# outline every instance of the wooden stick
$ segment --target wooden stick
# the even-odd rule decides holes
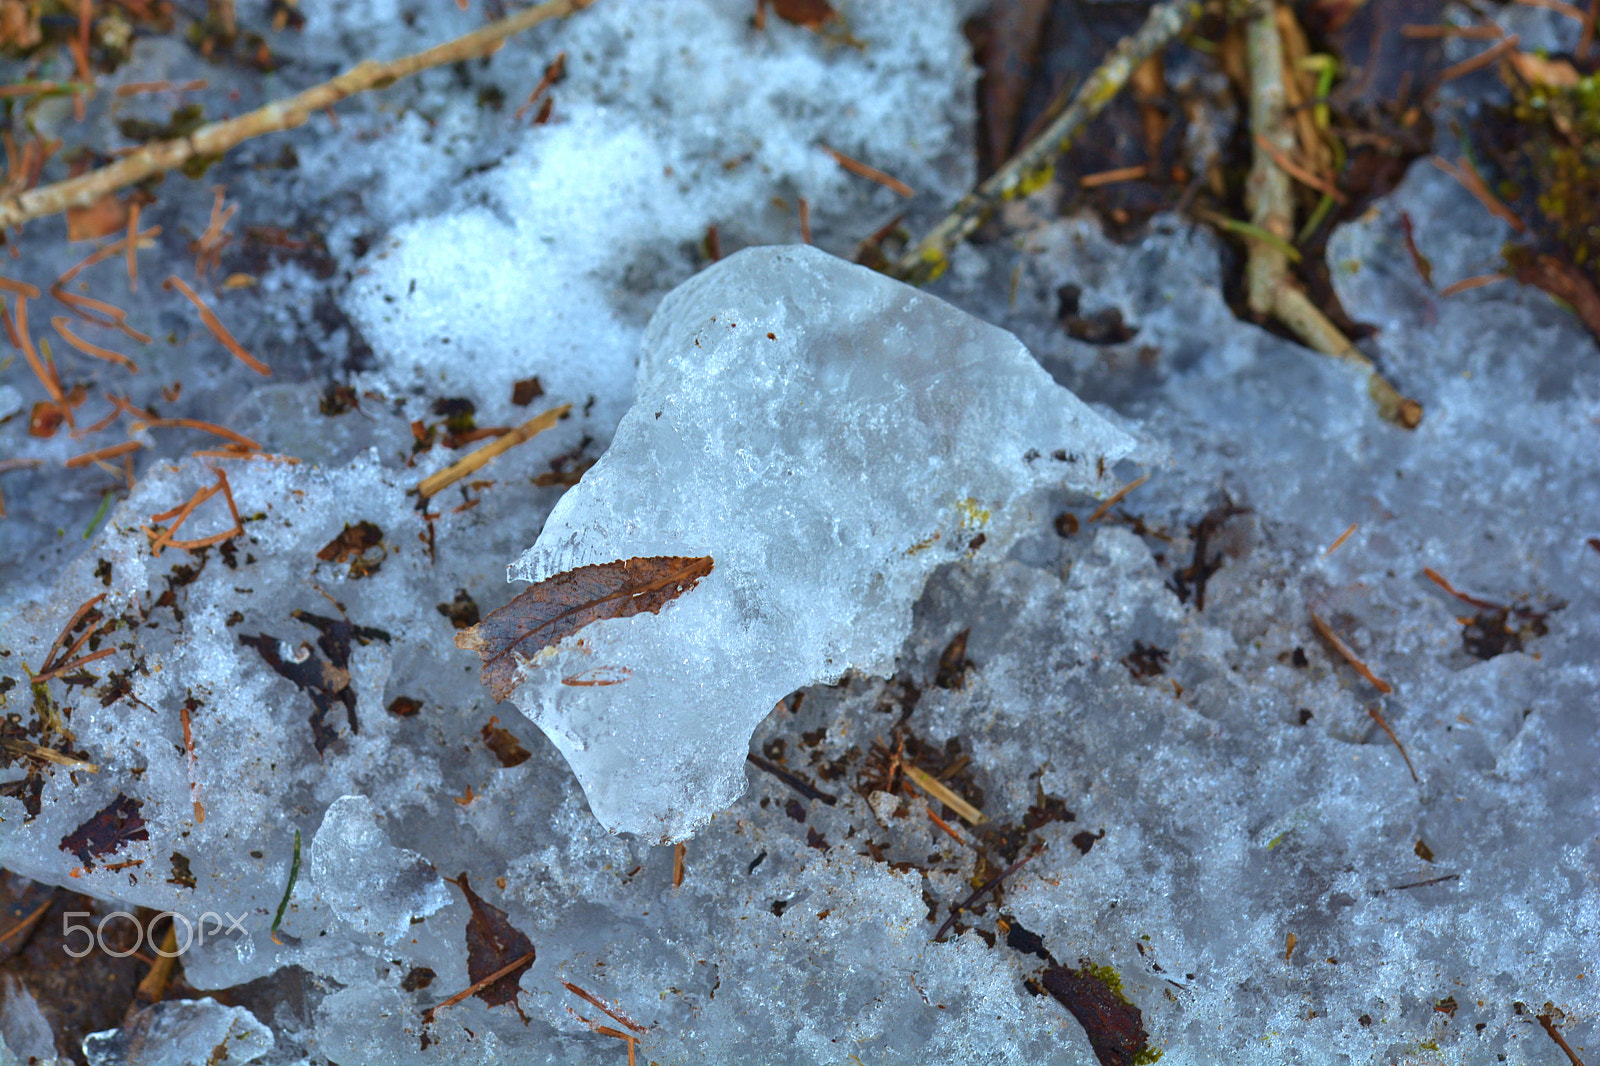
[[[236,118],[204,125],[186,137],[147,144],[129,156],[86,174],[0,199],[0,228],[16,226],[33,219],[92,204],[106,194],[178,168],[192,159],[221,156],[245,140],[267,133],[284,131],[303,125],[310,116],[360,92],[378,88],[427,69],[491,54],[505,39],[548,20],[565,17],[591,5],[595,0],[549,0],[421,53],[385,62],[368,60],[329,81]]]
[[[946,785],[914,765],[908,763],[903,766],[905,777],[928,795],[954,810],[962,819],[972,825],[977,825],[987,820],[983,813]]]
[[[486,445],[468,454],[448,467],[424,479],[417,487],[417,491],[424,500],[428,499],[481,468],[494,458],[513,447],[526,441],[556,424],[572,408],[570,403],[546,411]]]

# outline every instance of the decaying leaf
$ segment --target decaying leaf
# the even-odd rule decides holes
[[[346,524],[343,531],[317,552],[317,559],[327,562],[350,563],[350,578],[357,579],[376,573],[386,554],[381,548],[383,534],[380,527],[369,521],[361,521],[353,525]],[[381,550],[374,556],[370,554],[374,548]]]
[[[1088,960],[1080,960],[1081,970],[1062,966],[1045,969],[1041,979],[1045,990],[1072,1013],[1086,1032],[1092,1049],[1101,1066],[1132,1066],[1135,1062],[1147,1061],[1148,1035],[1144,1027],[1141,1011],[1122,994],[1119,980],[1110,968],[1093,966]]]
[[[60,849],[73,855],[87,868],[92,868],[94,861],[115,853],[129,842],[150,839],[141,814],[142,803],[119,792],[116,798],[76,829],[61,839]]]
[[[357,697],[350,685],[349,665],[352,641],[365,645],[374,640],[389,642],[392,638],[384,630],[356,625],[344,619],[332,619],[296,609],[291,613],[293,617],[320,630],[317,645],[328,658],[323,660],[303,644],[287,660],[282,653],[284,643],[269,634],[239,635],[240,644],[255,648],[270,668],[295,684],[311,698],[314,708],[310,721],[315,749],[321,754],[338,738],[338,732],[326,718],[336,703],[344,706],[351,733],[358,733]]]
[[[627,618],[643,612],[658,613],[664,605],[692,588],[714,568],[711,556],[697,557],[640,557],[577,568],[536,583],[476,625],[456,633],[457,648],[477,651],[484,664],[481,678],[497,701],[507,700],[518,685],[517,670],[521,661],[533,658],[541,649],[554,645],[596,620]]]
[[[520,991],[520,978],[535,959],[535,948],[529,939],[509,923],[505,912],[486,902],[470,888],[467,875],[464,871],[454,882],[463,892],[470,909],[470,916],[465,932],[468,954],[468,975],[474,985],[506,967],[525,959],[525,963],[476,991],[475,995],[491,1008],[510,1002],[522,1014],[517,998]]]
[[[486,745],[493,753],[504,768],[511,768],[521,764],[532,756],[513,733],[498,725],[498,718],[492,715],[490,719],[481,732]]]
[[[791,23],[815,31],[820,29],[837,17],[837,11],[825,0],[771,0],[773,9],[779,17]]]

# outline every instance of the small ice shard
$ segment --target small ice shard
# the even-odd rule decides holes
[[[155,1004],[139,1012],[127,1027],[88,1034],[83,1040],[83,1053],[90,1066],[190,1066],[196,1062],[221,1066],[245,1066],[271,1051],[276,1043],[272,1033],[245,1008],[224,1006],[208,996],[198,1000],[174,1000]]]
[[[380,824],[371,799],[349,794],[334,801],[327,810],[321,826],[308,849],[307,875],[320,898],[340,920],[362,933],[394,943],[406,934],[415,918],[427,917],[450,903],[450,893],[426,859],[415,852],[393,845]]]
[[[1001,557],[1021,530],[1043,519],[1029,507],[1035,493],[1057,487],[1102,493],[1113,485],[1106,472],[1135,443],[1054,382],[1014,336],[913,288],[810,247],[753,247],[716,263],[666,296],[647,328],[634,402],[602,459],[559,501],[534,546],[509,568],[510,578],[540,582],[576,568],[644,557],[711,557],[714,568],[656,613],[601,619],[529,658],[524,648],[512,699],[563,751],[603,825],[656,840],[681,841],[742,792],[748,738],[780,699],[807,684],[834,682],[849,669],[887,675],[910,628],[913,604],[935,567],[966,556]]]

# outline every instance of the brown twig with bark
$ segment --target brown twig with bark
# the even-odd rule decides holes
[[[1273,0],[1256,0],[1247,15],[1246,40],[1250,86],[1250,125],[1256,140],[1245,191],[1251,226],[1278,240],[1270,241],[1245,234],[1248,245],[1246,288],[1249,309],[1257,316],[1275,319],[1312,348],[1357,366],[1368,374],[1368,391],[1383,417],[1409,430],[1421,422],[1422,404],[1404,396],[1313,302],[1291,276],[1288,251],[1295,235],[1291,176],[1276,159],[1291,157],[1295,146],[1284,85],[1282,44]]]
[[[369,60],[326,82],[233,119],[206,124],[184,137],[151,143],[113,163],[81,175],[0,199],[0,229],[76,208],[85,207],[118,190],[183,166],[192,160],[219,157],[246,140],[269,133],[285,131],[303,125],[311,115],[360,92],[386,87],[394,82],[427,69],[492,54],[506,39],[545,21],[565,17],[591,5],[595,0],[549,0],[426,51],[384,62]]]

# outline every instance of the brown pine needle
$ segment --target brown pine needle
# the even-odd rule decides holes
[[[68,468],[77,468],[116,458],[140,449],[144,445],[137,440],[129,440],[121,443],[78,455],[68,459],[64,465]]]
[[[432,1024],[434,1015],[438,1011],[455,1005],[461,1002],[533,960],[536,952],[531,950],[511,963],[475,982],[467,988],[424,1012],[423,1019],[426,1024]]]
[[[182,417],[154,418],[142,421],[151,428],[186,428],[204,431],[231,441],[253,452],[261,451],[261,445],[253,440],[226,428],[207,421]]]
[[[1079,177],[1080,188],[1095,188],[1127,181],[1143,179],[1148,175],[1148,167],[1143,164],[1129,166],[1107,170]]]
[[[1315,631],[1338,652],[1357,672],[1361,676],[1383,694],[1389,694],[1394,690],[1391,685],[1374,674],[1370,669],[1315,611],[1309,611]]]
[[[203,823],[205,816],[204,808],[198,798],[198,786],[195,773],[197,758],[192,732],[192,714],[189,701],[185,701],[180,707],[180,720],[184,747],[186,752],[190,779],[192,806],[196,825]]]
[[[597,997],[572,983],[562,980],[562,985],[574,994],[582,998],[620,1024],[637,1033],[643,1034],[649,1031],[648,1027],[638,1024],[624,1015],[613,1010]]]
[[[925,810],[930,820],[959,844],[966,846],[967,842],[945,821],[930,807]]]
[[[1408,768],[1414,782],[1420,783],[1420,779],[1403,745],[1390,725],[1374,707],[1367,707],[1367,714],[1379,725],[1399,751]]]
[[[296,465],[302,461],[298,458],[286,455],[246,450],[237,445],[230,445],[220,449],[206,449],[190,451],[189,455],[199,458],[214,458],[240,460],[256,460]]]
[[[59,276],[52,285],[52,289],[63,288],[85,270],[126,250],[128,238],[124,237],[91,253]],[[136,200],[130,210],[130,233],[134,238],[134,244],[140,247],[150,247],[153,243],[153,238],[161,233],[161,228],[158,224],[140,234],[133,229],[138,217],[137,212],[140,206]]]
[[[271,369],[248,353],[187,283],[175,275],[170,275],[163,284],[164,289],[177,288],[195,307],[203,322],[214,336],[240,361],[263,376],[271,376]]]
[[[1325,556],[1330,555],[1341,546],[1349,537],[1355,533],[1359,526],[1359,523],[1353,523],[1334,540],[1324,552]]]
[[[541,96],[558,82],[565,74],[566,53],[562,50],[547,67],[540,80],[524,102],[514,114],[514,121],[520,122],[524,115]]]
[[[798,197],[798,214],[801,242],[808,245],[812,243],[812,234],[810,218],[810,208],[808,200],[804,197]]]
[[[128,234],[124,239],[126,247],[126,263],[129,280],[130,292],[137,292],[137,270],[138,226],[142,205],[138,199],[134,199],[130,205],[129,211]]]
[[[4,291],[34,299],[40,298],[43,294],[37,287],[25,282],[18,281],[0,276],[0,291]]]
[[[914,190],[908,185],[884,172],[852,158],[825,144],[818,145],[833,158],[843,169],[884,186],[903,197],[909,198],[915,195]]]
[[[1458,38],[1465,39],[1495,40],[1504,36],[1504,32],[1498,25],[1488,24],[1463,27],[1445,24],[1406,24],[1401,26],[1401,33],[1403,37],[1414,39]]]
[[[81,604],[59,633],[41,665],[40,669],[41,673],[51,669],[56,656],[73,630],[86,615],[100,602],[106,598],[107,593],[101,593]]]
[[[1435,88],[1454,79],[1474,72],[1490,65],[1504,54],[1516,48],[1520,41],[1519,35],[1513,34],[1500,40],[1494,45],[1475,56],[1446,68],[1438,77],[1434,84]]]
[[[672,887],[676,889],[682,886],[685,874],[686,845],[681,842],[674,845],[672,880]]]
[[[69,327],[70,320],[65,316],[52,316],[51,323],[56,332],[72,347],[87,355],[123,366],[133,373],[138,373],[138,367],[130,358],[94,344],[76,335]]]
[[[1440,290],[1439,297],[1446,298],[1470,290],[1509,280],[1509,276],[1501,273],[1492,273],[1465,278],[1452,284]]]
[[[1102,519],[1110,510],[1114,506],[1125,498],[1149,479],[1150,475],[1146,474],[1123,486],[1101,503],[1087,519],[1087,523],[1093,523]]]
[[[1276,165],[1291,177],[1305,185],[1332,198],[1335,202],[1342,205],[1348,202],[1348,198],[1329,181],[1313,172],[1293,159],[1285,152],[1258,132],[1255,136],[1255,144],[1269,156]]]
[[[557,423],[572,408],[570,403],[546,411],[486,445],[464,456],[449,466],[431,475],[418,484],[417,491],[424,501],[473,473],[504,452],[528,440]]]
[[[67,291],[58,283],[50,289],[52,297],[66,305],[81,317],[96,324],[116,328],[139,343],[147,344],[153,341],[151,337],[126,324],[127,312],[104,301]]]
[[[114,89],[114,95],[119,98],[141,94],[167,91],[176,92],[190,92],[204,90],[208,85],[207,79],[195,79],[181,84],[168,81],[142,82],[128,83]]]
[[[1503,605],[1473,597],[1458,590],[1446,579],[1439,573],[1430,567],[1423,567],[1424,576],[1455,598],[1481,610],[1496,611],[1507,609]]]
[[[108,647],[63,664],[33,678],[34,683],[42,683],[56,678],[100,659],[107,657],[116,653],[118,649],[114,647]]]
[[[27,318],[27,297],[19,294],[16,299],[16,310],[15,327],[20,342],[19,346],[35,375],[55,403],[61,406],[64,413],[71,411],[66,404],[61,386],[54,373],[47,369],[37,353],[30,335]]]
[[[547,0],[454,40],[419,53],[386,62],[368,60],[329,81],[235,118],[206,124],[184,138],[150,143],[118,161],[76,177],[0,199],[0,228],[16,226],[27,221],[94,203],[106,194],[172,170],[196,158],[221,156],[245,140],[259,135],[296,128],[317,113],[356,93],[384,86],[426,69],[492,54],[504,40],[549,19],[565,17],[588,6],[594,0]]]
[[[918,767],[908,762],[903,767],[904,776],[927,795],[955,811],[957,815],[970,824],[977,825],[987,820],[983,813],[943,783]]]

